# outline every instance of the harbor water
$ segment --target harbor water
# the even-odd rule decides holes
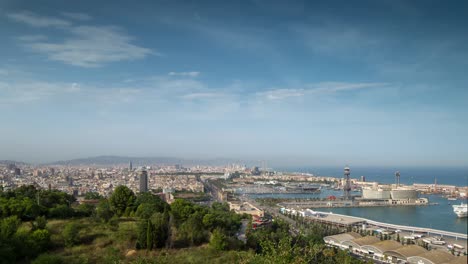
[[[453,201],[448,201],[445,197],[438,195],[422,195],[421,197],[428,198],[430,203],[436,203],[436,205],[416,206],[403,206],[381,207],[361,207],[339,208],[318,208],[315,210],[366,218],[376,221],[394,224],[429,228],[460,233],[467,234],[468,218],[458,218],[453,211],[452,204],[461,204],[461,200]],[[330,195],[338,196],[342,195],[342,191],[324,190],[318,194],[289,194],[285,193],[279,194],[251,194],[250,197],[255,198],[276,198],[291,199],[324,198]]]

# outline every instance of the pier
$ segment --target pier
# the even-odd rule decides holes
[[[394,203],[390,200],[384,201],[358,201],[336,200],[320,200],[316,201],[298,201],[284,202],[278,203],[278,206],[283,207],[290,207],[303,209],[312,208],[325,208],[356,207],[381,207],[404,206],[420,206],[437,205],[437,203],[421,202],[417,200],[405,203]]]

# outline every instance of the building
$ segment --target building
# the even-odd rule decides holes
[[[363,237],[359,234],[354,232],[349,232],[347,233],[340,234],[324,237],[324,239],[325,243],[329,245],[337,247],[343,249],[349,249],[348,245],[344,245],[343,243],[354,240],[354,239]]]
[[[401,245],[400,243],[393,240],[385,240],[381,241],[377,237],[369,236],[361,237],[359,234],[352,232],[345,233],[336,235],[328,236],[324,238],[325,243],[330,246],[339,248],[343,250],[348,250],[353,253],[364,257],[383,262],[390,263],[430,264],[466,264],[467,260],[466,256],[456,257],[448,252],[443,250],[435,250],[429,251],[417,245]]]
[[[262,217],[264,216],[264,212],[260,209],[247,202],[237,203],[239,202],[228,202],[230,209],[230,210],[234,210],[236,213],[241,214],[248,214],[253,216]]]
[[[408,263],[413,264],[438,264],[449,263],[453,260],[457,258],[456,257],[450,253],[446,251],[440,250],[433,250],[417,256],[413,256],[408,258]]]
[[[385,252],[385,255],[392,259],[392,263],[396,263],[399,261],[403,261],[407,262],[408,258],[428,253],[428,251],[422,247],[417,245],[409,245],[407,246],[403,246],[394,250],[390,250]]]
[[[148,190],[148,174],[146,170],[142,170],[140,173],[140,177],[139,182],[140,187],[139,189],[140,193],[147,192]]]

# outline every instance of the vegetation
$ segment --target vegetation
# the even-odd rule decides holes
[[[293,235],[289,225],[279,220],[255,230],[249,225],[246,230],[247,239],[246,244],[236,238],[243,222],[249,222],[250,218],[246,215],[242,216],[230,211],[228,204],[214,203],[209,207],[197,205],[184,199],[177,199],[170,205],[151,193],[134,194],[128,187],[119,186],[108,199],[90,193],[87,197],[95,200],[99,199],[97,206],[87,205],[74,205],[73,197],[58,191],[39,191],[29,186],[6,192],[0,192],[1,206],[0,231],[0,263],[163,263],[361,263],[343,252],[328,248],[323,243],[323,236],[335,233],[334,229],[300,221],[302,230],[299,235]]]

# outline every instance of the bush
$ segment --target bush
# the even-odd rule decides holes
[[[32,231],[40,229],[46,229],[47,221],[45,216],[38,216],[32,224]]]
[[[210,241],[209,243],[209,247],[215,250],[217,250],[221,251],[226,249],[228,245],[227,243],[225,234],[218,228],[216,229],[215,229],[211,235]]]
[[[70,247],[78,243],[79,241],[78,232],[79,234],[79,226],[75,223],[68,223],[64,228],[62,232],[62,235],[66,246],[69,247]]]
[[[52,219],[53,218],[65,219],[73,217],[74,213],[74,210],[66,205],[57,205],[57,206],[49,210],[49,215]]]
[[[62,264],[63,262],[63,261],[59,256],[46,253],[41,255],[31,262],[33,264]]]
[[[50,234],[48,230],[42,229],[37,229],[39,230],[35,230],[31,235],[30,238],[35,248],[38,252],[41,252],[47,249],[47,248],[50,244]]]

